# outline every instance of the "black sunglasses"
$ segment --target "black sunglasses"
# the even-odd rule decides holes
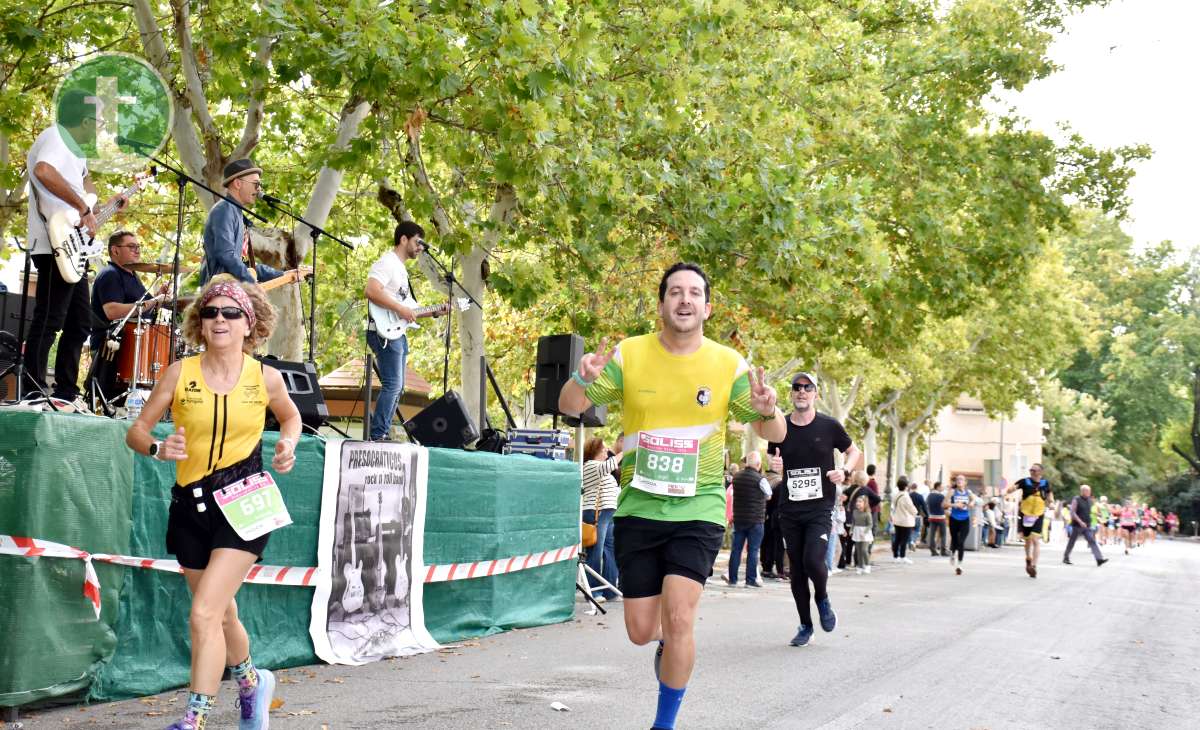
[[[792,391],[796,391],[813,392],[816,390],[816,386],[810,383],[793,383],[791,387]]]
[[[200,318],[205,319],[215,319],[219,314],[226,320],[235,320],[243,318],[245,314],[241,308],[233,306],[220,307],[212,306],[205,306],[200,308],[199,313]]]

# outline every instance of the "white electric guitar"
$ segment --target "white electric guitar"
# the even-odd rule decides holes
[[[350,526],[350,541],[351,553],[350,562],[344,565],[343,569],[346,585],[341,602],[343,610],[348,614],[359,611],[363,607],[365,593],[362,578],[363,562],[356,559],[355,538],[354,529],[355,515],[352,509],[349,516]]]
[[[87,229],[81,226],[79,213],[73,209],[65,209],[54,213],[46,220],[52,251],[62,278],[69,283],[77,283],[83,276],[89,259],[101,255],[105,248],[104,242],[88,233]],[[147,172],[137,175],[133,184],[124,190],[121,195],[95,213],[97,230],[119,210],[122,197],[127,200],[145,187],[156,174],[156,169],[152,168]],[[92,193],[85,193],[83,197],[90,210],[98,198]]]
[[[393,310],[379,305],[372,301],[368,300],[368,308],[370,316],[375,324],[377,334],[388,340],[394,340],[404,335],[408,329],[420,327],[416,322],[410,322],[403,318]],[[416,318],[439,316],[446,313],[448,309],[447,303],[418,308],[416,301],[410,296],[399,302],[403,305],[413,310]],[[459,311],[466,311],[470,306],[470,300],[466,298],[457,298],[457,304]]]

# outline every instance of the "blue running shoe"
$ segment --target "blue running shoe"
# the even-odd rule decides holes
[[[829,598],[817,602],[817,606],[822,629],[826,632],[831,632],[836,628],[837,620],[836,615],[832,608]]]
[[[794,647],[807,646],[814,632],[813,626],[801,625],[797,633],[790,643]]]
[[[252,695],[246,698],[238,697],[238,703],[240,710],[239,730],[266,730],[269,726],[269,711],[276,685],[276,681],[272,673],[266,669],[256,668],[258,683]]]

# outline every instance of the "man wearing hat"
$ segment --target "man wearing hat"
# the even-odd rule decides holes
[[[267,265],[255,262],[249,232],[250,224],[239,208],[222,198],[210,211],[203,233],[204,261],[201,271],[201,286],[217,274],[226,273],[243,282],[264,282],[279,277],[282,272]],[[256,201],[261,187],[261,170],[251,159],[238,159],[227,164],[223,171],[223,184],[227,196],[243,207],[248,207]]]
[[[815,411],[818,381],[814,373],[800,372],[793,376],[791,383],[792,412],[786,419],[786,436],[782,441],[768,443],[772,469],[783,475],[783,487],[777,514],[791,567],[791,589],[801,622],[798,632],[791,642],[793,646],[807,646],[813,634],[810,600],[816,604],[822,629],[829,633],[836,627],[836,618],[827,593],[828,572],[826,558],[831,532],[831,516],[838,494],[837,486],[844,480],[845,472],[835,467],[834,450],[841,451],[845,458],[844,468],[853,471],[857,466],[861,454],[837,419]]]

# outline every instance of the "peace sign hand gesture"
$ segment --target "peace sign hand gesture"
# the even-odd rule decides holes
[[[777,395],[774,388],[766,384],[764,368],[760,366],[749,371],[748,375],[750,387],[751,404],[755,411],[764,416],[773,416],[776,408]]]
[[[589,384],[595,381],[615,354],[617,347],[616,342],[610,350],[607,345],[609,338],[603,337],[595,353],[587,353],[581,358],[578,369],[581,378]]]

